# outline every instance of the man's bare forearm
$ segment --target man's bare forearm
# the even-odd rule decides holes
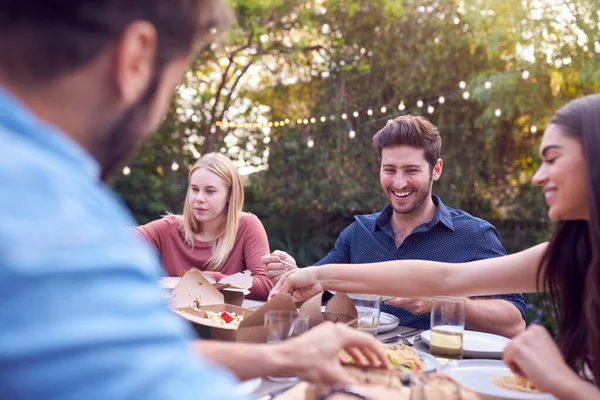
[[[193,343],[193,347],[197,351],[204,357],[228,369],[241,380],[245,380],[257,377],[284,375],[289,368],[286,353],[281,345],[273,344],[249,344],[198,340]]]
[[[465,309],[466,329],[491,333],[511,338],[525,329],[526,324],[517,308],[509,301],[502,299],[467,299]]]

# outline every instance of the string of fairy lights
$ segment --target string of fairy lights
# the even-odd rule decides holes
[[[394,105],[387,104],[376,107],[370,107],[361,113],[357,110],[351,112],[347,111],[337,115],[336,114],[315,116],[308,116],[300,118],[286,118],[269,121],[234,121],[220,120],[215,122],[215,126],[224,129],[234,129],[238,128],[251,129],[277,128],[323,124],[339,119],[349,122],[348,138],[353,139],[357,136],[356,130],[365,125],[374,123],[384,119],[392,119],[397,116],[409,113],[416,108],[420,110],[424,109],[427,114],[432,115],[436,112],[436,108],[444,105],[448,99],[460,96],[465,101],[473,100],[472,92],[481,87],[486,90],[490,90],[493,86],[493,82],[503,75],[509,73],[519,73],[522,80],[526,81],[530,79],[531,74],[525,67],[517,70],[505,71],[485,80],[482,85],[475,85],[469,90],[467,82],[462,79],[458,84],[458,89],[447,93],[440,93],[436,95],[416,96],[409,99],[402,99]],[[133,165],[145,163],[137,161],[124,166],[121,173],[126,176],[131,174]],[[180,165],[173,159],[169,167],[173,171],[179,171]],[[503,114],[502,107],[496,107],[493,112],[495,117],[500,118]],[[315,144],[313,137],[309,136],[306,141],[307,148],[313,148]],[[557,57],[553,65],[559,69],[563,64],[562,58]],[[537,133],[537,126],[533,124],[528,128],[531,133]],[[270,146],[270,137],[266,136],[263,141],[266,146]],[[597,40],[595,50],[600,55],[600,40]],[[366,115],[368,119],[360,122],[359,118]],[[487,101],[481,97],[479,101]]]

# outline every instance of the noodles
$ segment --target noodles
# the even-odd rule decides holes
[[[400,369],[405,372],[413,372],[420,371],[424,368],[424,364],[415,350],[411,347],[403,345],[381,345],[389,361],[393,368]],[[342,362],[349,364],[360,365],[366,363],[366,360],[354,360],[353,357],[344,351],[340,355]]]
[[[405,345],[387,345],[385,352],[392,366],[409,372],[422,370],[424,366],[423,362],[413,348]]]
[[[498,386],[506,389],[513,390],[530,393],[540,393],[540,391],[534,386],[532,382],[527,379],[517,375],[509,375],[505,376],[493,377],[492,380],[493,383]]]

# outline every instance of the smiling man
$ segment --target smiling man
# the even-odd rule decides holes
[[[372,138],[379,151],[381,163],[380,180],[383,191],[389,203],[380,213],[354,216],[355,221],[341,233],[333,250],[315,265],[331,264],[368,263],[406,259],[420,259],[445,262],[458,263],[505,255],[496,230],[492,225],[463,211],[446,207],[438,196],[432,194],[433,182],[438,180],[442,174],[441,139],[438,129],[423,117],[406,115],[392,120]],[[511,294],[466,299],[466,329],[488,332],[510,337],[525,329],[525,304],[521,294]],[[420,329],[428,329],[430,324],[431,298],[406,299],[395,298],[382,305],[382,311],[396,315],[402,325]],[[285,272],[291,268],[280,261],[295,265],[295,260],[285,252],[277,251],[263,258],[268,276],[275,281]]]

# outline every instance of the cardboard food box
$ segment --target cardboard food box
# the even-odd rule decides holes
[[[226,341],[233,341],[253,343],[265,343],[265,339],[264,316],[266,312],[274,310],[285,310],[296,311],[296,307],[290,295],[281,295],[266,303],[260,308],[254,311],[224,303],[209,305],[202,305],[198,307],[187,307],[172,310],[189,321],[197,325],[210,328],[210,339]],[[211,311],[219,313],[225,311],[229,313],[233,312],[244,317],[237,327],[225,325],[213,321],[207,318],[207,311]]]
[[[347,324],[352,327],[356,328],[358,323],[358,312],[351,299],[345,293],[337,292],[327,303],[323,312],[321,308],[323,293],[317,295],[303,303],[299,310],[300,313],[309,315],[309,327],[311,328],[325,321],[339,322]]]
[[[292,311],[298,310],[290,295],[277,295],[258,309],[254,311],[246,309],[227,303],[224,292],[240,293],[238,286],[221,287],[220,291],[216,285],[212,285],[198,270],[186,273],[177,286],[173,289],[171,303],[174,312],[196,325],[196,326],[209,329],[208,335],[210,339],[241,342],[264,343],[266,336],[264,325],[264,315],[269,311],[287,310]],[[313,327],[326,320],[337,322],[351,323],[356,322],[357,311],[352,302],[345,293],[338,293],[328,303],[325,311],[321,311],[321,294],[304,303],[298,312],[309,315],[309,327]],[[216,322],[208,318],[206,311],[234,313],[244,317],[237,327]]]
[[[178,308],[191,307],[197,305],[208,305],[225,303],[237,306],[241,306],[246,295],[250,293],[249,289],[252,287],[252,279],[250,271],[246,271],[225,277],[217,283],[214,279],[195,268],[193,268],[184,274],[173,289],[169,300],[171,308]]]

